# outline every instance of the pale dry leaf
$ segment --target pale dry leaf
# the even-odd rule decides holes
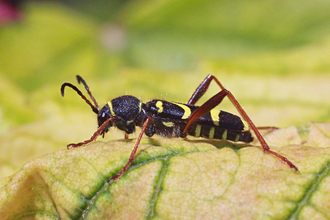
[[[289,159],[299,168],[300,172],[295,172],[277,158],[264,152],[260,146],[252,145],[238,150],[231,148],[231,144],[217,148],[215,142],[196,140],[187,141],[176,139],[157,138],[153,139],[144,139],[139,148],[137,158],[126,173],[119,180],[108,185],[106,180],[117,173],[127,161],[135,140],[128,142],[96,142],[74,150],[61,150],[30,161],[19,172],[1,181],[0,196],[0,219],[8,219],[28,217],[46,219],[52,218],[69,219],[76,218],[95,219],[107,218],[116,219],[241,219],[307,219],[316,216],[329,220],[330,195],[329,172],[330,148],[297,143],[298,139],[296,129],[292,127],[269,133],[266,137],[272,144],[271,148]],[[327,132],[330,124],[322,124],[322,132]],[[310,134],[314,133],[318,127],[312,125]],[[276,138],[281,146],[276,146]]]

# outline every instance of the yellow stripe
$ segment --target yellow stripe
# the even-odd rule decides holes
[[[139,112],[141,112],[142,106],[142,102],[140,100],[139,105]]]
[[[209,132],[209,139],[211,139],[212,140],[214,136],[215,130],[214,126],[213,128],[212,126]]]
[[[201,125],[197,125],[195,131],[195,137],[200,137],[201,129]]]
[[[174,123],[172,122],[162,122],[164,126],[165,125],[167,127],[173,127]]]
[[[235,138],[234,142],[238,142],[240,138],[240,135],[238,133]]]
[[[227,140],[227,131],[226,129],[222,135],[222,140]]]
[[[163,112],[163,103],[161,101],[157,101],[156,104],[157,109],[158,107],[158,111],[156,112],[161,113]]]
[[[189,107],[185,105],[177,103],[174,103],[180,107],[184,110],[184,115],[180,118],[185,119],[186,119],[190,117],[191,113],[191,111]]]
[[[219,126],[219,121],[220,121],[219,117],[220,111],[214,109],[210,111],[210,113],[213,123],[217,126]]]
[[[109,100],[108,105],[110,109],[110,113],[111,111],[112,116],[115,116],[115,113],[114,113],[111,101],[110,102]]]
[[[247,122],[243,120],[242,121],[244,126],[243,131],[249,131],[249,127]]]

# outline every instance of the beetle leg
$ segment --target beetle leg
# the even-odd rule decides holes
[[[70,147],[76,148],[89,143],[93,141],[97,138],[97,136],[101,134],[102,132],[106,127],[109,123],[117,118],[118,117],[114,116],[110,118],[105,121],[97,130],[92,136],[91,138],[82,142],[74,144],[75,143],[68,144],[67,146],[68,150]]]
[[[109,183],[112,181],[110,180],[117,181],[119,179],[128,168],[133,161],[134,161],[139,144],[142,138],[148,124],[150,119],[148,116],[142,127],[141,131],[133,149],[130,156],[128,161],[120,171],[114,176],[110,178],[107,182]]]
[[[248,116],[231,92],[225,89],[219,81],[218,79],[211,75],[208,75],[205,79],[199,86],[188,102],[188,104],[193,104],[199,100],[202,95],[206,92],[212,79],[215,80],[221,89],[221,91],[212,97],[197,109],[193,112],[188,120],[185,128],[183,133],[186,133],[190,124],[214,108],[222,102],[223,98],[227,96],[232,103],[245,121],[247,122],[249,126],[253,131],[261,144],[264,150],[271,154],[272,154],[288,164],[290,167],[298,171],[298,168],[291,162],[288,159],[277,153],[272,151],[269,147],[259,131],[252,121]]]

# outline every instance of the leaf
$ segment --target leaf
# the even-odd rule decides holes
[[[274,218],[271,216],[311,217],[328,217],[327,160],[328,139],[327,124],[313,124],[308,137],[299,137],[294,127],[274,132],[266,137],[273,150],[287,156],[304,172],[294,173],[277,159],[265,153],[257,146],[237,150],[245,145],[219,142],[152,139],[141,144],[139,157],[129,173],[120,180],[109,187],[103,183],[126,162],[133,143],[118,142],[94,143],[78,150],[64,151],[67,143],[86,140],[96,129],[95,116],[81,99],[73,92],[67,92],[64,98],[60,98],[59,87],[64,82],[75,82],[74,75],[79,74],[86,79],[100,105],[117,96],[125,94],[135,95],[145,102],[155,97],[173,101],[186,102],[190,95],[207,74],[214,74],[237,98],[257,126],[279,126],[299,125],[299,134],[304,133],[305,123],[309,121],[329,122],[329,102],[325,101],[330,93],[329,80],[329,33],[329,4],[325,2],[284,3],[256,1],[252,4],[241,1],[222,2],[216,1],[184,1],[178,4],[173,0],[158,1],[143,0],[127,4],[112,17],[117,21],[108,25],[100,24],[90,17],[58,4],[33,3],[27,2],[25,15],[20,23],[0,28],[0,178],[15,174],[1,181],[1,216],[22,218],[32,216],[43,218],[86,216],[91,218],[108,211],[120,215],[175,216],[174,210],[182,209],[181,216],[211,215],[215,217]],[[122,47],[112,48],[105,44],[119,36]],[[226,100],[218,108],[236,113],[233,105]],[[217,86],[212,85],[201,103],[219,91]],[[105,138],[122,139],[122,133],[113,131]],[[59,150],[63,150],[37,159],[31,159]],[[189,176],[194,170],[203,171]],[[286,193],[290,199],[282,199]],[[135,208],[147,210],[135,212]],[[301,194],[303,199],[294,199]],[[131,205],[125,206],[116,205],[126,203]],[[213,193],[219,197],[211,199]],[[181,174],[188,169],[188,175]],[[161,202],[165,199],[172,204]]]
[[[113,15],[116,22],[105,26],[98,23],[91,17],[55,3],[27,3],[21,23],[1,27],[0,44],[0,179],[10,175],[19,170],[24,163],[36,157],[64,148],[67,143],[84,140],[96,130],[95,117],[83,101],[69,90],[63,99],[59,93],[59,87],[64,82],[76,83],[74,77],[77,73],[84,77],[101,106],[110,99],[123,94],[135,95],[143,101],[147,101],[153,98],[161,98],[172,101],[186,102],[194,90],[207,74],[214,74],[237,98],[257,126],[275,126],[280,127],[294,125],[301,127],[309,121],[328,122],[330,118],[329,111],[329,102],[324,101],[330,92],[329,81],[329,56],[325,56],[329,50],[328,36],[329,4],[324,2],[294,4],[285,2],[274,11],[274,2],[257,1],[252,4],[242,1],[220,2],[212,0],[204,2],[196,1],[184,1],[177,5],[176,1],[168,0],[157,2],[145,0],[127,4]],[[116,39],[118,32],[124,46],[119,51],[107,46],[106,42]],[[237,113],[231,103],[226,100],[216,108]],[[198,105],[219,91],[218,86],[212,85],[208,92]],[[122,138],[122,134],[110,134],[112,139]],[[197,68],[192,71],[177,71],[191,69],[192,65]],[[170,69],[176,71],[162,71]]]
[[[26,163],[20,171],[0,182],[0,219],[28,218],[93,219],[199,219],[307,219],[329,219],[330,196],[329,191],[330,186],[329,177],[330,145],[322,147],[299,143],[300,138],[295,127],[273,131],[265,136],[271,144],[271,149],[287,157],[299,168],[300,172],[295,172],[280,160],[266,153],[258,145],[246,146],[237,150],[237,145],[221,141],[164,139],[160,138],[144,139],[138,150],[138,156],[127,172],[116,182],[106,183],[107,179],[116,174],[127,161],[135,140],[110,142],[95,142],[78,149],[62,150],[41,157]],[[328,134],[317,138],[323,143],[328,143],[330,124],[312,124],[309,139],[317,132]]]
[[[319,1],[315,2],[303,1],[248,1],[235,0],[231,1],[180,1],[180,5],[176,0],[153,1],[146,0],[142,1],[136,1],[124,8],[123,22],[135,33],[132,37],[137,43],[131,50],[136,55],[132,59],[141,65],[161,69],[182,69],[199,67],[199,61],[213,67],[215,71],[242,72],[252,74],[278,74],[283,76],[294,73],[329,72],[329,56],[327,56],[330,44],[328,31],[329,25],[329,2]]]

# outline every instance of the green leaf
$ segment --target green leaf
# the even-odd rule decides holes
[[[162,138],[146,139],[140,144],[136,159],[127,172],[116,182],[106,183],[108,178],[116,174],[127,161],[135,141],[96,142],[77,149],[63,150],[37,158],[25,164],[21,170],[12,176],[6,178],[0,182],[0,219],[30,218],[91,219],[144,219],[148,218],[165,219],[217,219],[221,218],[258,219],[310,219],[316,216],[320,219],[329,219],[329,169],[330,153],[329,136],[330,123],[327,124],[312,124],[307,143],[302,144],[301,139],[294,127],[278,130],[265,135],[271,149],[287,157],[299,168],[300,172],[295,172],[279,159],[264,152],[260,146],[234,145],[228,142],[213,141],[166,139]],[[315,136],[323,146],[310,144]],[[324,134],[321,138],[320,133]]]
[[[58,4],[45,4],[27,3],[21,22],[0,28],[0,178],[6,178],[1,181],[1,218],[22,218],[32,216],[44,218],[67,218],[93,217],[109,212],[126,215],[142,215],[173,218],[178,214],[201,218],[211,213],[213,217],[267,218],[308,218],[312,216],[328,218],[329,203],[327,176],[329,137],[328,124],[312,123],[308,134],[307,121],[330,122],[330,103],[326,101],[330,93],[329,78],[329,4],[323,1],[313,2],[280,2],[208,1],[158,1],[142,0],[127,4],[111,16],[116,22],[108,25],[100,24],[90,17]],[[252,147],[237,149],[246,145],[202,140],[186,141],[155,138],[150,140],[143,139],[138,156],[129,173],[109,187],[104,182],[119,170],[127,160],[135,139],[128,143],[122,141],[123,134],[112,129],[104,143],[97,142],[80,149],[67,151],[66,144],[85,140],[91,136],[97,127],[95,117],[88,106],[73,92],[68,90],[63,99],[58,91],[63,82],[75,83],[74,75],[83,76],[101,106],[110,99],[125,94],[131,94],[145,102],[157,98],[185,103],[192,93],[207,74],[213,74],[232,92],[257,126],[298,126],[299,136],[295,127],[278,130],[265,137],[273,150],[286,156],[299,167],[302,173],[295,173],[278,159],[263,153],[256,141]],[[218,86],[212,85],[198,105],[219,91]],[[216,108],[238,113],[227,99]]]

